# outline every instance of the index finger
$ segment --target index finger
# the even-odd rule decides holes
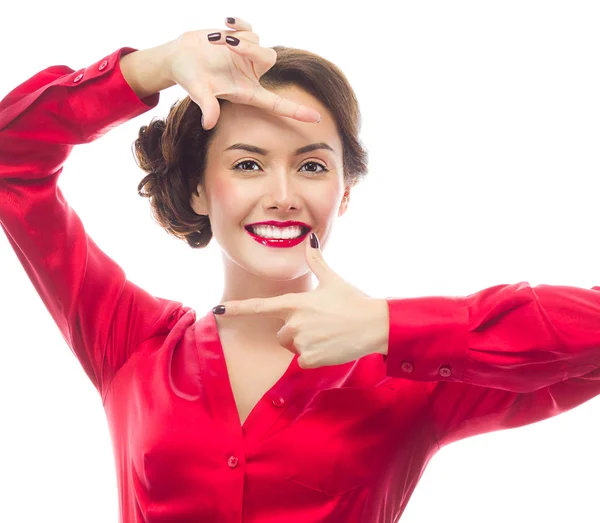
[[[227,301],[213,309],[214,314],[224,314],[228,316],[246,316],[250,315],[271,316],[286,319],[292,311],[297,308],[297,301],[293,293],[267,298],[253,298],[245,300]],[[223,313],[218,310],[224,308]]]
[[[267,110],[279,116],[287,117],[305,122],[318,123],[321,119],[321,115],[315,109],[305,105],[299,104],[267,90],[261,86],[259,86],[248,104]]]

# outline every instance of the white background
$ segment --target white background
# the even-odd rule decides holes
[[[324,255],[333,269],[373,297],[398,297],[469,294],[494,285],[521,281],[588,288],[600,284],[600,264],[598,195],[600,120],[600,9],[596,1],[418,1],[391,3],[373,0],[350,10],[345,3],[307,0],[298,3],[268,2],[196,2],[185,0],[130,2],[108,0],[92,5],[73,0],[45,2],[11,2],[2,8],[0,97],[42,69],[55,64],[82,69],[123,46],[145,49],[173,39],[186,30],[224,28],[227,15],[250,20],[264,47],[282,45],[314,51],[340,66],[356,90],[363,116],[362,139],[370,152],[370,175],[353,191],[349,211],[340,221]],[[0,235],[0,521],[117,522],[117,490],[110,440],[100,398],[62,338],[4,236]],[[531,426],[474,437],[445,448],[430,462],[401,522],[597,522],[600,457],[600,397],[570,412]],[[135,189],[143,174],[135,164],[130,148],[139,128],[156,115],[165,115],[173,102],[186,94],[178,85],[163,92],[159,106],[89,144],[75,148],[61,175],[60,187],[98,245],[124,268],[129,279],[156,295],[183,302],[203,316],[221,295],[222,275],[219,247],[214,240],[206,250],[194,250],[167,235],[151,219],[147,200],[138,196]]]

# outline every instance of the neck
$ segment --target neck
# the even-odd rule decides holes
[[[312,272],[308,272],[303,275],[293,279],[278,281],[266,279],[251,273],[234,262],[223,253],[223,259],[225,271],[224,288],[220,303],[227,301],[235,301],[261,297],[268,298],[290,293],[301,293],[313,290],[313,281]],[[216,315],[217,322],[222,333],[226,329],[242,339],[253,345],[257,344],[267,347],[278,346],[276,335],[286,322],[281,318],[268,316],[249,316],[231,317]]]

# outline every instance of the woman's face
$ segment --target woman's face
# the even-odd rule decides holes
[[[322,117],[320,123],[304,123],[290,118],[273,115],[264,110],[248,105],[224,103],[207,155],[204,187],[198,186],[199,195],[193,194],[190,204],[197,214],[208,214],[215,239],[229,258],[244,269],[260,277],[272,280],[291,280],[309,271],[304,258],[305,240],[293,247],[279,248],[264,245],[256,241],[246,229],[247,225],[270,220],[279,221],[293,220],[305,223],[318,235],[322,247],[326,244],[336,219],[345,212],[348,202],[344,195],[342,143],[332,116],[326,107],[310,94],[295,86],[273,91],[284,97],[317,109]],[[320,142],[329,145],[332,150],[322,148],[295,155],[296,149]],[[267,153],[229,148],[235,144],[245,144],[264,149]]]

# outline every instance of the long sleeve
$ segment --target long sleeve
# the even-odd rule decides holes
[[[159,92],[141,101],[122,76],[119,64],[120,57],[137,49],[124,47],[84,69],[76,71],[66,66],[52,66],[38,73],[11,91],[0,103],[0,223],[13,249],[64,338],[103,399],[113,377],[141,342],[165,329],[167,321],[181,312],[181,303],[154,297],[127,280],[123,270],[99,248],[87,234],[79,217],[66,201],[57,183],[64,164],[75,145],[92,142],[116,126],[147,111],[158,104]]]
[[[440,446],[472,435],[525,425],[560,414],[600,394],[600,286],[590,290],[566,286],[539,285],[532,288],[526,281],[515,284],[494,286],[465,297],[433,297],[402,299],[387,298],[390,315],[390,333],[387,360],[387,375],[424,382],[429,401],[434,429]]]

